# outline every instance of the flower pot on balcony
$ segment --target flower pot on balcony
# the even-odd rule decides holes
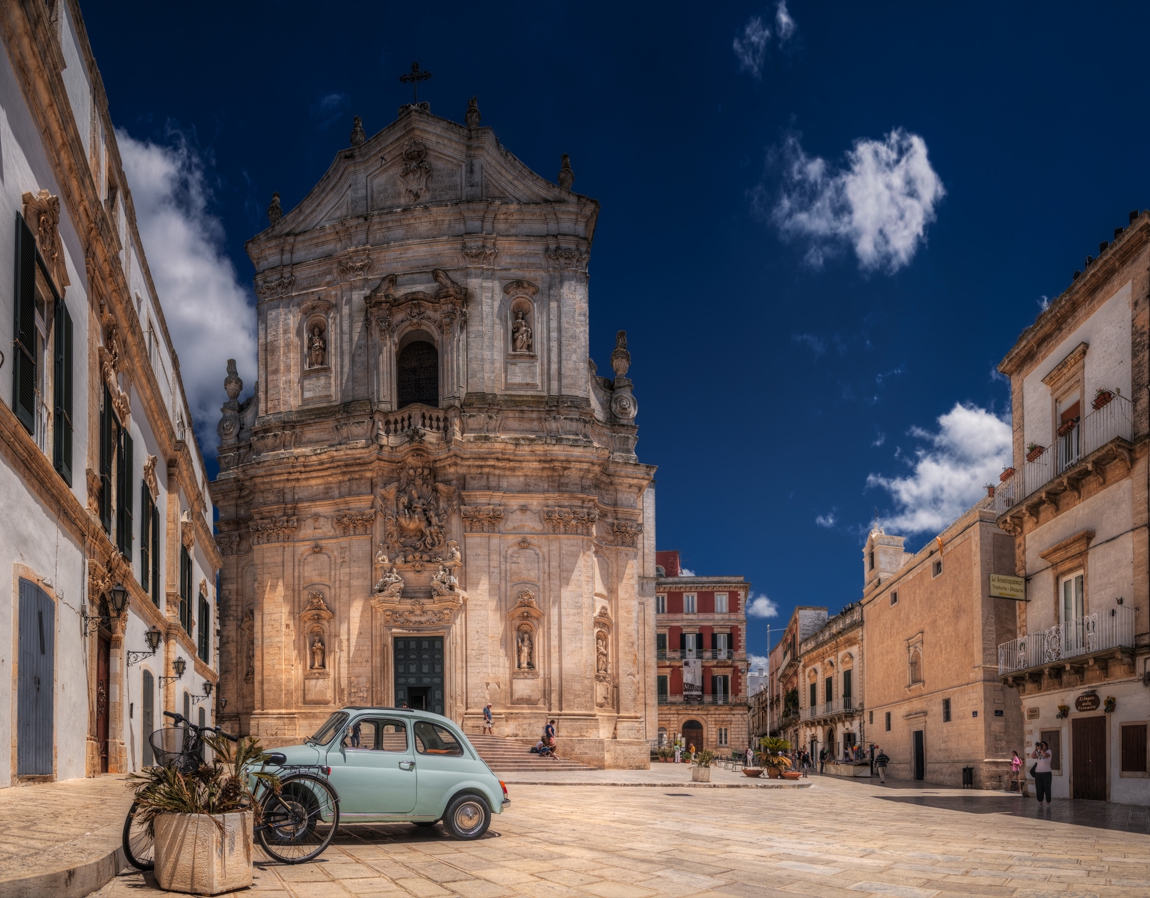
[[[1015,470],[1013,467],[1006,467],[1000,475],[1000,482],[1005,482],[1014,476]]]
[[[1028,462],[1032,462],[1038,459],[1045,451],[1045,447],[1041,446],[1035,446],[1027,452],[1026,458]]]
[[[1076,427],[1078,423],[1077,419],[1072,419],[1063,423],[1057,430],[1057,435],[1060,437],[1064,436],[1072,431]]]
[[[1096,410],[1100,409],[1112,401],[1115,395],[1114,391],[1106,390],[1099,390],[1092,402],[1092,407]]]

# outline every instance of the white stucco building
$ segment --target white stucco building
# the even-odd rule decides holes
[[[0,4],[0,325],[9,332],[0,345],[0,629],[9,643],[0,647],[0,787],[133,770],[150,760],[146,739],[166,708],[211,720],[211,699],[204,700],[205,683],[216,684],[216,576],[220,559],[211,535],[212,506],[200,452],[194,440],[176,359],[139,236],[100,79],[76,2],[26,2]]]

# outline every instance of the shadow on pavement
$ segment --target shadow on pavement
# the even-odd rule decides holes
[[[978,814],[997,814],[1148,835],[1150,835],[1150,808],[1093,801],[1056,801],[1048,807],[1039,807],[1035,799],[1000,793],[979,792],[968,795],[944,794],[928,795],[922,787],[876,795],[882,800],[946,810]]]

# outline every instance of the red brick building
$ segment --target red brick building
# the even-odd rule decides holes
[[[746,607],[750,586],[741,576],[683,576],[678,551],[656,551],[657,576],[657,686],[659,709],[659,740],[670,744],[681,733],[685,743],[724,754],[745,751],[748,738]]]

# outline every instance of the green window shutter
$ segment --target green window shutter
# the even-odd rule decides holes
[[[37,332],[35,319],[36,275],[36,249],[34,239],[22,216],[16,215],[15,312],[15,331],[13,345],[14,410],[18,419],[29,433],[34,434],[35,427],[37,367]]]
[[[198,617],[196,625],[198,629],[198,639],[199,655],[202,660],[209,663],[210,643],[210,606],[202,597],[199,602]]]
[[[151,507],[151,537],[152,541],[151,550],[152,578],[152,598],[155,605],[160,607],[160,593],[161,589],[159,559],[159,520],[158,507],[152,502]]]
[[[56,299],[54,332],[55,348],[54,405],[54,466],[68,485],[72,486],[73,454],[73,383],[74,359],[73,322],[62,299]]]
[[[142,482],[141,495],[141,531],[140,536],[141,556],[140,584],[146,594],[150,594],[151,588],[150,578],[151,570],[150,554],[151,550],[151,535],[150,530],[152,519],[149,506],[151,501],[150,494],[146,482]]]
[[[103,384],[102,403],[100,418],[100,481],[101,485],[100,502],[100,515],[104,531],[111,534],[112,499],[111,494],[113,447],[113,424],[114,414],[112,410],[110,393],[106,384]]]
[[[133,473],[133,441],[125,427],[123,431],[124,456],[124,476],[121,481],[123,521],[122,533],[123,537],[123,543],[120,548],[126,559],[130,561],[133,556],[133,508],[134,504],[133,493],[134,484]]]

